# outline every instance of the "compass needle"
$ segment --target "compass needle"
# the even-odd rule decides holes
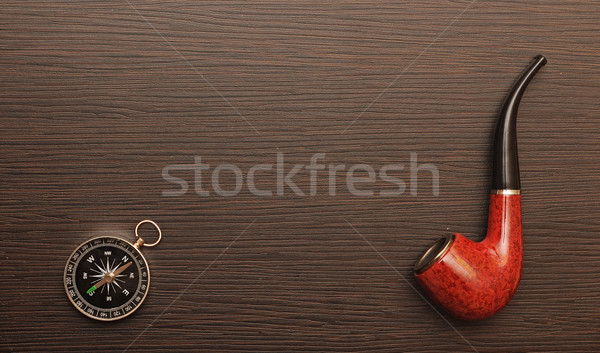
[[[111,283],[116,283],[115,280],[118,275],[133,264],[130,262],[113,271],[109,272],[104,275],[102,279],[97,282],[90,288],[86,291],[87,295],[96,290],[102,286],[106,284],[107,286],[107,294],[111,294],[110,293],[111,286],[110,288]],[[108,264],[108,257],[107,262]]]

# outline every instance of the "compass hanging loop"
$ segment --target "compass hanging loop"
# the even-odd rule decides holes
[[[135,235],[137,239],[136,243],[133,245],[139,248],[140,246],[153,247],[155,246],[161,241],[162,237],[162,233],[160,227],[154,221],[150,220],[143,220],[137,224],[135,228]],[[143,238],[142,239],[138,233],[138,230],[141,225],[147,223],[151,224],[155,227],[158,232],[158,238],[155,242],[150,244],[146,243],[145,242]]]

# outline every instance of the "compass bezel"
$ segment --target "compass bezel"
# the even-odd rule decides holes
[[[146,259],[140,250],[129,241],[120,237],[112,236],[98,236],[87,240],[78,245],[74,251],[70,255],[65,266],[63,277],[63,282],[66,294],[70,302],[80,312],[90,318],[101,321],[114,321],[122,319],[131,315],[140,307],[146,298],[149,291],[151,279],[150,269]],[[102,243],[103,246],[110,246],[133,253],[137,254],[142,261],[144,268],[140,268],[140,273],[145,269],[147,276],[146,290],[139,290],[144,293],[139,302],[136,303],[130,311],[121,310],[123,314],[113,317],[102,317],[91,314],[85,310],[92,304],[86,300],[77,287],[75,275],[76,274],[78,265],[85,254],[93,249],[93,242],[100,239],[111,239],[115,243]],[[133,294],[129,300],[122,304],[109,309],[105,309],[105,311],[112,312],[116,308],[123,307],[135,301],[136,296]],[[76,297],[71,296],[67,282],[67,278],[71,278],[72,283],[71,287],[75,289]],[[90,249],[84,250],[78,258],[73,261],[73,258],[81,249],[86,244],[90,244]],[[76,300],[80,300],[85,304],[85,308],[77,305]],[[117,243],[122,242],[128,246],[125,249]],[[141,276],[138,280],[141,287],[144,280]],[[68,272],[70,264],[73,264],[72,273]]]

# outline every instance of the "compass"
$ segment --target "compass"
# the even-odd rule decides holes
[[[70,256],[64,271],[64,284],[67,295],[74,306],[82,313],[91,318],[103,321],[111,321],[123,318],[137,310],[144,300],[149,290],[150,280],[150,271],[146,260],[139,249],[143,246],[151,247],[157,245],[162,237],[161,231],[158,225],[150,220],[145,220],[138,223],[135,229],[136,240],[133,244],[124,239],[111,236],[105,236],[93,238],[81,244]],[[138,235],[138,228],[145,223],[151,223],[158,231],[158,240],[151,244],[145,244],[143,239]]]

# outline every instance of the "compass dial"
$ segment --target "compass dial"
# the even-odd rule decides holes
[[[65,289],[69,298],[75,307],[84,314],[92,318],[105,321],[116,320],[127,316],[134,312],[141,304],[145,298],[149,288],[150,275],[147,263],[140,251],[127,241],[114,237],[98,237],[90,240],[80,245],[70,257],[65,269],[64,278]]]

